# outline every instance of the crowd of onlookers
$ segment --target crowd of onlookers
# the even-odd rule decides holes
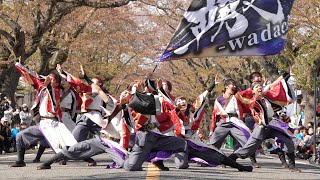
[[[296,156],[301,159],[309,159],[314,153],[314,152],[319,155],[320,151],[320,145],[319,147],[320,141],[320,123],[317,124],[316,132],[314,132],[314,124],[313,122],[309,122],[305,127],[303,126],[296,130],[296,136],[295,136],[297,139],[297,149]],[[314,147],[315,142],[316,140],[316,145],[318,145],[318,147]]]
[[[1,94],[0,105],[0,117],[1,121],[0,122],[0,154],[2,154],[16,151],[16,139],[15,139],[18,132],[26,128],[31,125],[32,121],[32,116],[27,105],[23,103],[22,107],[16,107],[15,109],[10,105],[12,104],[10,100],[5,95]]]

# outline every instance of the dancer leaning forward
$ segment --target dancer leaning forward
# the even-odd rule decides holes
[[[95,134],[94,138],[88,140],[82,141],[72,146],[63,148],[61,152],[57,154],[36,168],[39,170],[47,169],[51,169],[51,164],[57,161],[65,159],[80,160],[84,160],[89,159],[93,156],[104,153],[107,153],[115,163],[113,168],[120,168],[123,166],[125,158],[127,155],[127,151],[117,143],[107,138],[105,134]],[[104,108],[105,112],[109,116],[115,113],[119,112],[117,107],[124,107],[131,97],[129,93],[125,93],[120,99],[121,104],[117,102],[113,97],[108,94],[105,94],[97,84],[91,84],[92,92],[98,94],[105,103],[112,106]],[[103,130],[107,130],[108,124],[107,122],[103,124],[107,126],[103,126]],[[122,111],[128,111],[125,107]],[[108,121],[108,117],[104,120]]]
[[[77,143],[71,133],[64,124],[60,122],[62,117],[62,111],[60,107],[60,91],[59,87],[61,80],[61,78],[58,73],[54,71],[49,75],[43,78],[32,72],[19,63],[15,64],[17,69],[20,73],[37,91],[36,99],[32,108],[30,108],[34,111],[38,111],[41,119],[39,125],[31,126],[24,130],[18,133],[16,140],[16,144],[18,155],[18,160],[14,163],[9,166],[14,167],[22,167],[26,166],[24,160],[25,150],[31,145],[43,140],[47,141],[51,147],[56,153],[60,152],[62,148],[67,146],[71,146]]]

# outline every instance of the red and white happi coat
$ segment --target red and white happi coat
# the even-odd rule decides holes
[[[224,96],[219,96],[215,101],[214,108],[212,114],[212,120],[210,130],[210,132],[213,132],[216,127],[217,119],[218,115],[221,118],[219,119],[225,122],[230,122],[238,128],[242,130],[248,139],[251,133],[251,130],[247,127],[243,121],[241,120],[243,116],[243,110],[240,105],[239,107],[239,102],[238,98],[235,98],[238,96],[232,95],[231,95],[229,99],[222,97]],[[232,114],[232,116],[229,115]]]
[[[200,123],[204,115],[204,112],[205,100],[208,94],[208,91],[205,91],[197,97],[195,102],[191,105],[195,110],[194,112],[189,111],[188,117],[184,115],[186,114],[182,111],[177,112],[173,110],[172,113],[172,118],[175,124],[175,136],[180,137],[190,137],[195,133],[197,133],[198,128],[199,130]],[[192,130],[190,131],[187,130]]]
[[[285,79],[282,79],[270,89],[266,91],[263,92],[264,97],[260,100],[258,101],[254,98],[253,97],[249,99],[237,94],[239,96],[237,96],[241,102],[243,106],[248,106],[250,110],[251,115],[253,116],[257,124],[259,120],[265,125],[267,124],[270,118],[274,115],[274,111],[275,107],[279,106],[282,107],[289,104],[294,102],[296,100],[296,96],[290,84],[287,83]]]
[[[163,98],[163,102],[164,101],[168,102],[171,110],[172,110],[176,107],[174,107],[175,103],[175,97],[169,93],[167,92],[162,88],[161,88],[157,90],[159,91],[158,92],[159,96]]]
[[[112,103],[115,108],[111,111],[103,107],[103,109],[105,113],[104,124],[102,128],[102,132],[105,131],[104,133],[105,133],[111,137],[116,139],[120,139],[120,144],[123,148],[127,148],[129,147],[130,137],[131,133],[135,133],[133,118],[131,112],[132,112],[131,108],[126,105],[127,110],[122,109],[121,105],[119,105],[117,99],[113,98],[114,101]],[[110,101],[109,105],[112,106]]]
[[[29,84],[33,86],[37,91],[36,98],[33,105],[31,109],[37,111],[38,109],[40,117],[57,117],[60,122],[62,117],[62,112],[60,106],[60,89],[58,88],[53,88],[49,91],[47,87],[43,85],[45,84],[44,83],[36,73],[32,72],[25,67],[21,64],[16,62],[15,66],[16,68],[19,72],[26,80]]]
[[[161,114],[159,115],[146,115],[132,111],[133,116],[135,125],[135,129],[138,130],[149,123],[153,123],[157,125],[157,129],[156,127],[153,131],[157,133],[164,134],[171,132],[174,128],[174,124],[171,117],[172,104],[164,99],[162,96],[160,96],[156,97],[160,100],[161,106]]]

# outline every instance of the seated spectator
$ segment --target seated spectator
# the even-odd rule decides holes
[[[19,114],[21,110],[20,106],[19,108],[18,106],[15,111],[13,113],[12,124],[13,126],[12,127],[16,124],[20,124],[20,120],[21,122],[19,115]]]
[[[305,131],[308,133],[304,136],[304,140],[300,142],[298,149],[298,151],[297,156],[302,159],[306,159],[310,158],[311,154],[310,151],[311,153],[311,148],[313,144],[313,140],[312,139],[314,132],[313,133],[313,128],[305,128]]]
[[[312,122],[308,122],[306,126],[308,128],[313,128],[314,127],[314,123]]]
[[[19,114],[19,115],[21,122],[20,121],[21,124],[24,123],[28,126],[30,126],[32,122],[32,116],[29,110],[29,109],[26,104],[23,104],[22,107],[22,109],[20,113]]]
[[[11,130],[12,143],[13,151],[14,152],[18,151],[17,150],[16,147],[16,136],[18,133],[20,129],[20,125],[21,124],[17,123],[15,124],[14,125],[14,126]]]
[[[5,152],[9,152],[10,146],[11,132],[8,126],[8,119],[7,121],[6,117],[2,117],[1,119],[0,130],[0,150],[3,155]]]
[[[296,136],[296,138],[303,140],[304,140],[304,136],[308,135],[307,134],[305,130],[305,126],[304,128],[303,126],[299,128],[299,132]]]

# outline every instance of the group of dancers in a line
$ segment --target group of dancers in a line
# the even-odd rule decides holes
[[[251,172],[254,167],[259,167],[254,156],[264,140],[275,137],[278,146],[274,153],[278,153],[283,166],[293,171],[300,172],[295,166],[294,144],[289,126],[280,118],[275,116],[276,112],[286,105],[295,101],[295,96],[288,81],[290,74],[286,73],[271,84],[263,85],[261,73],[256,72],[251,74],[251,87],[243,91],[239,91],[236,80],[230,79],[224,80],[224,92],[215,100],[208,143],[201,142],[198,135],[200,123],[203,118],[206,97],[220,81],[217,75],[213,84],[197,97],[195,102],[191,103],[183,96],[175,97],[171,95],[172,85],[169,81],[149,79],[132,81],[118,98],[108,93],[103,87],[103,81],[98,77],[90,79],[81,66],[82,77],[76,77],[63,70],[60,64],[49,76],[42,76],[30,71],[18,62],[16,68],[26,80],[38,91],[32,109],[36,118],[40,119],[39,123],[18,133],[16,138],[18,158],[10,167],[22,167],[26,166],[24,159],[25,152],[28,147],[40,141],[40,146],[34,162],[40,162],[40,158],[46,147],[51,147],[55,153],[50,159],[42,163],[37,169],[50,169],[52,163],[57,162],[65,166],[69,160],[86,160],[88,166],[94,166],[98,163],[91,157],[103,153],[107,153],[114,163],[107,167],[112,168],[123,168],[129,171],[140,171],[144,162],[149,161],[162,170],[170,170],[162,162],[173,155],[176,169],[187,169],[190,160],[209,166],[225,165],[243,171]],[[219,150],[228,134],[232,136],[238,143],[238,147],[229,157]],[[252,165],[242,165],[236,162],[237,158],[247,158],[251,159]],[[88,139],[89,132],[93,135],[92,139]],[[285,157],[285,152],[289,160],[287,164]]]

